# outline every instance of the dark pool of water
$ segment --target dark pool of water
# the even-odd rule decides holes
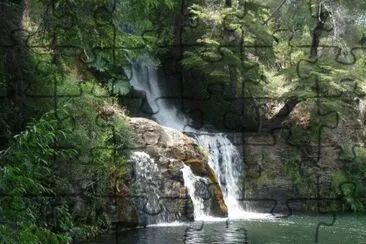
[[[292,243],[327,243],[335,244],[338,243],[361,243],[366,244],[366,215],[338,215],[333,219],[332,215],[325,215],[323,216],[291,216],[287,218],[279,219],[262,219],[240,220],[232,220],[213,222],[197,222],[174,226],[151,226],[144,228],[125,231],[115,234],[104,236],[99,240],[87,243],[98,244],[121,244],[149,244],[202,243],[211,243],[215,244],[230,243],[269,243],[273,244]]]

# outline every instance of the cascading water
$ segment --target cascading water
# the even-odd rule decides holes
[[[158,83],[158,79],[157,70],[151,65],[140,62],[136,62],[132,64],[131,73],[132,71],[131,85],[137,90],[145,92],[147,101],[154,113],[153,117],[163,126],[170,127],[182,131],[190,132],[195,135],[198,144],[205,148],[209,154],[209,165],[214,171],[219,181],[224,197],[225,202],[228,208],[229,218],[245,218],[253,216],[245,212],[238,199],[242,197],[240,186],[241,186],[240,178],[243,163],[240,154],[236,148],[224,134],[220,133],[203,133],[187,126],[191,121],[175,108],[162,99],[163,95]],[[194,175],[188,166],[183,166],[182,171],[185,185],[194,205],[194,213],[195,219],[203,219],[208,216],[204,209],[203,199],[196,195],[196,184],[199,180],[199,177]]]
[[[147,102],[151,109],[154,117],[161,125],[172,128],[181,131],[189,129],[187,126],[189,121],[186,117],[179,113],[176,107],[169,105],[164,99],[164,97],[158,83],[158,77],[156,68],[152,65],[147,63],[145,65],[139,62],[133,63],[130,71],[131,75],[130,83],[136,90],[145,92]]]
[[[154,161],[147,153],[143,152],[133,152],[130,158],[131,161],[134,162],[134,171],[136,175],[136,185],[134,186],[137,191],[133,194],[138,195],[145,195],[149,200],[145,206],[141,206],[141,208],[146,207],[146,210],[155,209],[159,209],[159,190],[155,183],[156,179],[161,175],[159,171],[158,167]],[[164,218],[159,214],[157,215],[145,215],[144,218],[148,218],[144,221],[147,223],[158,223],[164,221]],[[139,199],[139,204],[144,205],[146,199]]]
[[[229,218],[234,218],[242,216],[244,211],[241,202],[238,200],[242,194],[240,178],[242,170],[242,159],[237,149],[225,135],[220,133],[210,135],[200,135],[196,136],[196,139],[200,145],[206,149],[209,153],[209,157],[208,162],[210,166],[214,171],[219,181],[219,183],[223,193],[225,202],[228,208],[228,212]]]
[[[186,165],[185,164],[181,170],[183,175],[184,183],[187,188],[189,194],[193,203],[194,209],[194,219],[197,220],[204,218],[207,215],[205,211],[204,200],[195,194],[195,187],[196,183],[200,180],[204,180],[204,179],[198,176],[194,175],[190,167]]]

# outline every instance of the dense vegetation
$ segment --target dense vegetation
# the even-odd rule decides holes
[[[89,0],[26,0],[26,1],[1,1],[0,42],[0,233],[9,243],[65,243],[71,241],[72,237],[90,238],[109,226],[108,190],[115,176],[123,173],[123,166],[127,159],[132,137],[120,101],[130,91],[129,76],[122,71],[134,59],[147,53],[165,65],[173,59],[179,61],[174,69],[186,87],[191,87],[188,98],[201,98],[201,110],[205,112],[205,119],[216,126],[247,132],[269,132],[275,130],[290,130],[292,135],[288,142],[297,149],[288,156],[288,177],[299,182],[300,191],[308,187],[305,181],[299,179],[297,165],[309,151],[302,150],[319,144],[319,134],[326,135],[325,129],[335,126],[341,130],[338,145],[341,149],[339,160],[342,166],[334,172],[333,182],[334,192],[345,195],[345,210],[364,211],[364,207],[358,196],[365,195],[366,173],[364,139],[364,120],[357,134],[351,133],[356,128],[340,126],[358,118],[366,86],[364,67],[365,31],[364,15],[365,1],[333,1],[329,0],[307,1],[227,1],[125,0],[121,1]],[[299,103],[306,108],[303,114],[291,117],[291,113]],[[228,125],[226,121],[236,121]]]
[[[118,87],[112,82],[118,82],[120,70],[111,60],[121,57],[107,52],[95,56],[93,61],[83,59],[93,55],[95,47],[111,46],[115,30],[94,22],[90,13],[96,4],[91,1],[71,2],[38,1],[12,2],[1,2],[5,10],[2,21],[1,82],[2,99],[0,120],[1,126],[0,182],[1,198],[0,214],[1,218],[0,232],[6,243],[63,243],[70,242],[72,237],[83,238],[90,238],[109,227],[110,223],[109,194],[114,178],[124,173],[123,166],[127,159],[132,136],[125,119],[124,111],[118,104],[116,94],[126,93],[128,86],[121,81]],[[138,45],[139,38],[124,34],[115,36],[115,42],[121,43],[130,42],[126,46]],[[77,23],[76,28],[58,28],[59,22],[64,20],[62,11],[68,14],[73,23]],[[108,20],[112,15],[102,16],[103,21]],[[120,67],[125,63],[118,63]],[[63,17],[56,18],[57,14]],[[91,30],[95,36],[90,35]]]

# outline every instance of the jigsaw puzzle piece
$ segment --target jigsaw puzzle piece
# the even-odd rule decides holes
[[[301,85],[300,87],[306,89],[307,94],[301,95],[306,99],[317,99],[321,98],[336,99],[341,99],[342,101],[346,101],[353,98],[350,96],[364,96],[364,95],[359,86],[358,81],[350,71],[350,68],[343,64],[339,65],[333,64],[339,67],[335,69],[328,64],[321,61],[315,60],[310,60],[302,59],[297,64],[297,71],[298,77],[306,86]],[[331,101],[337,103],[337,100]]]
[[[21,1],[16,0],[12,1],[8,1],[2,1],[0,4],[3,13],[0,17],[1,22],[0,29],[1,36],[2,36],[0,44],[0,48],[4,51],[9,48],[15,50],[16,50],[18,46],[23,42],[19,38],[19,33],[22,33],[23,30],[22,25],[22,18],[17,15],[19,13],[19,9],[23,8]],[[18,16],[18,19],[13,17],[13,16]],[[18,32],[18,35],[14,34]]]
[[[357,60],[362,57],[362,55],[366,49],[366,47],[359,46],[361,47],[353,47],[348,51],[347,49],[347,52],[343,52],[342,53],[341,48],[338,52],[335,59],[336,61],[337,62],[343,65],[352,65],[356,64]]]
[[[183,63],[182,84],[183,95],[186,100],[207,101],[213,96],[218,95],[213,93],[220,93],[225,101],[234,101],[240,98],[251,98],[253,93],[259,96],[260,86],[260,82],[264,82],[265,78],[260,67],[257,63],[253,62],[255,58],[250,52],[243,53],[242,56],[246,55],[248,58],[244,60],[235,56],[235,53],[242,52],[239,47],[226,47],[222,45],[218,45],[211,47],[201,47],[197,49],[187,50],[184,55]],[[242,77],[249,77],[255,75],[255,79],[246,79]],[[221,86],[221,90],[215,90],[215,86]],[[198,70],[204,70],[200,73]]]
[[[192,232],[201,232],[204,228],[204,222],[202,221],[198,227],[196,223],[195,223],[191,226],[187,227],[185,230],[183,242],[184,244],[189,243],[193,242],[192,241],[192,238],[190,237],[192,234]]]
[[[161,75],[161,71],[152,63],[154,61],[146,59],[147,60],[138,60],[132,63],[130,68],[127,72],[129,80],[131,84],[132,90],[123,100],[132,105],[134,116],[157,117],[162,118],[159,115],[161,109],[165,109],[179,107],[181,98],[181,94],[179,89],[175,89],[174,92],[167,93],[172,86],[176,85],[176,79],[168,80]]]
[[[189,156],[184,153],[177,151],[177,149],[164,144],[168,139],[166,134],[157,127],[137,127],[141,136],[137,137],[135,145],[131,147],[132,155],[130,164],[132,165],[131,174],[132,181],[128,184],[132,187],[132,193],[143,197],[135,200],[138,207],[139,217],[141,224],[152,224],[164,219],[168,221],[182,220],[184,221],[193,219],[193,208],[190,197],[188,197],[187,189],[183,182],[182,173],[179,167]],[[162,153],[166,150],[167,156],[156,158],[158,153]],[[156,146],[164,151],[157,152]]]
[[[116,236],[118,231],[125,228],[135,227],[139,225],[146,225],[146,221],[144,222],[143,216],[141,217],[142,214],[144,214],[144,210],[148,201],[147,196],[135,190],[137,184],[139,184],[136,174],[135,167],[131,161],[123,162],[123,164],[126,169],[126,172],[120,172],[119,164],[112,165],[114,168],[111,175],[111,186],[110,184],[108,199],[114,204],[111,210],[112,220],[112,224],[115,225],[116,231]]]
[[[248,238],[248,230],[246,228],[242,227],[240,228],[238,228],[233,231],[238,232],[242,232],[243,234],[242,242],[243,244],[247,244],[249,243]],[[231,228],[232,223],[233,222],[229,220],[231,219],[227,219],[225,222],[226,229]],[[240,242],[241,244],[241,241]]]
[[[194,78],[197,72],[194,71],[194,68],[203,67],[208,76],[212,79],[221,80],[225,75],[225,79],[229,79],[230,68],[223,69],[224,67],[232,65],[233,61],[233,53],[238,52],[242,52],[243,47],[239,46],[242,41],[242,31],[237,27],[227,26],[227,23],[234,20],[239,23],[246,15],[247,7],[245,2],[242,7],[236,12],[230,9],[227,9],[221,13],[223,19],[222,28],[214,28],[215,36],[228,35],[232,39],[226,43],[213,43],[209,44],[207,38],[195,35],[194,32],[196,28],[190,28],[191,32],[182,31],[184,36],[185,34],[190,37],[197,36],[197,40],[193,39],[192,42],[183,40],[181,44],[184,54],[183,67],[189,60],[196,64],[191,69],[183,68],[183,76],[182,85],[185,86],[184,91],[184,97],[188,98],[189,97],[196,100],[203,98],[199,94],[195,95],[196,89],[189,89],[196,84],[195,82],[187,83],[187,80],[193,80],[188,77],[192,76],[194,81],[202,83],[203,76]],[[197,20],[199,19],[194,12],[201,11],[193,6],[192,9],[193,19]],[[198,23],[204,25],[205,21],[200,19]]]

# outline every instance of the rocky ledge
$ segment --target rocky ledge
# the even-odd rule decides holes
[[[155,223],[161,221],[190,221],[194,219],[194,212],[192,200],[188,193],[187,188],[184,184],[182,169],[184,164],[189,166],[193,174],[202,178],[209,197],[205,198],[205,206],[210,215],[220,217],[227,217],[227,208],[223,199],[223,195],[213,171],[209,166],[204,152],[197,144],[195,140],[184,134],[176,130],[162,126],[151,120],[143,118],[129,118],[129,123],[136,136],[134,140],[134,145],[129,162],[129,170],[125,177],[117,182],[113,188],[114,202],[116,203],[117,213],[115,221],[119,223],[121,227],[131,227]]]

